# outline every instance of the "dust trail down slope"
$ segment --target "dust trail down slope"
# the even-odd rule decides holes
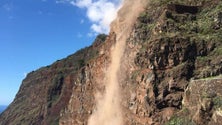
[[[123,121],[120,102],[121,100],[121,96],[119,90],[119,85],[118,81],[117,74],[120,71],[121,58],[123,55],[125,48],[126,39],[129,37],[132,27],[136,20],[136,19],[140,13],[144,10],[144,8],[147,4],[148,0],[125,0],[122,7],[118,13],[118,15],[111,25],[111,32],[115,32],[116,36],[116,43],[113,47],[111,51],[111,63],[108,71],[110,71],[106,73],[107,82],[106,85],[106,89],[102,99],[97,100],[97,109],[92,115],[89,119],[88,124],[89,125],[124,125]]]

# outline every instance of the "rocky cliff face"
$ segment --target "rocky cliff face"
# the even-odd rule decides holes
[[[121,94],[121,106],[124,125],[217,125],[221,124],[222,108],[222,49],[222,2],[219,0],[206,0],[186,1],[174,0],[170,1],[150,0],[145,9],[140,14],[130,29],[126,40],[124,53],[121,59],[121,64],[118,77]],[[109,73],[112,46],[116,45],[118,33],[113,30],[108,36],[102,35],[98,36],[93,45],[81,50],[65,59],[56,62],[50,66],[42,68],[29,74],[24,80],[22,85],[14,101],[0,117],[0,125],[6,125],[84,125],[88,124],[88,119],[99,107],[96,106],[96,100],[103,95],[105,91],[106,79],[105,74]],[[130,12],[127,7],[120,12]],[[99,91],[102,95],[96,95]]]

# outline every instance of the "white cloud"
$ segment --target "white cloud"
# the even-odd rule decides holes
[[[109,31],[109,27],[110,23],[114,20],[117,14],[117,12],[122,2],[122,0],[57,0],[56,3],[67,3],[67,2],[73,5],[82,9],[86,9],[86,15],[91,22],[92,22],[91,29],[94,33],[108,33]]]

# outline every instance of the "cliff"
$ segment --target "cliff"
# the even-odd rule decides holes
[[[117,18],[112,25],[110,34],[108,36],[102,35],[98,36],[92,46],[83,49],[74,54],[56,62],[51,65],[30,73],[27,76],[23,81],[19,91],[14,100],[10,105],[0,116],[0,125],[84,125],[88,124],[88,119],[99,109],[97,100],[107,93],[107,74],[111,73],[110,68],[113,62],[112,51],[119,41],[124,38],[124,45],[120,59],[120,65],[117,74],[118,83],[119,87],[121,112],[124,125],[217,125],[221,124],[222,114],[222,55],[222,2],[219,0],[199,0],[191,1],[187,0],[183,1],[177,0],[144,0],[132,1],[128,0],[119,12]],[[146,7],[137,6],[139,1]],[[139,15],[133,12],[137,10]],[[125,20],[132,20],[128,22]]]

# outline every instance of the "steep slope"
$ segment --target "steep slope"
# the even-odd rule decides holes
[[[222,71],[222,3],[220,0],[197,0],[193,1],[187,0],[150,0],[145,10],[141,7],[142,12],[138,18],[133,18],[133,24],[120,23],[121,26],[128,25],[133,25],[127,31],[125,46],[121,60],[120,70],[118,70],[118,82],[121,98],[121,107],[124,125],[203,125],[220,125],[222,114],[221,110],[222,106],[222,81],[221,77]],[[0,124],[7,125],[36,125],[51,125],[55,124],[66,125],[86,125],[90,116],[99,109],[98,109],[96,100],[101,99],[106,91],[106,74],[110,72],[109,66],[112,60],[111,56],[112,46],[116,45],[119,33],[115,28],[116,25],[112,25],[110,34],[105,41],[97,39],[92,46],[81,51],[67,58],[57,62],[48,67],[42,68],[34,72],[30,73],[24,81],[14,101],[0,117]],[[125,19],[121,14],[132,12],[128,8],[123,6],[117,18],[121,21]],[[127,0],[132,3],[136,1]]]
[[[76,77],[79,81],[83,81],[85,76],[86,75],[81,72],[85,69],[83,67],[89,62],[96,58],[98,54],[98,50],[99,46],[103,44],[104,40],[106,39],[106,35],[99,35],[96,39],[92,46],[84,48],[80,50],[74,54],[69,56],[65,59],[59,60],[51,65],[32,72],[28,74],[26,78],[24,79],[20,88],[13,102],[12,102],[4,113],[1,114],[0,119],[0,124],[3,125],[50,125],[48,124],[54,125],[58,124],[59,119],[60,111],[65,108],[69,101],[72,93],[72,89],[75,84]]]
[[[147,11],[141,14],[136,25],[132,36],[129,40],[128,57],[126,53],[126,60],[131,54],[135,62],[131,62],[132,71],[131,69],[128,79],[132,77],[132,81],[129,81],[129,87],[125,93],[127,94],[130,89],[132,94],[127,95],[128,99],[128,106],[137,118],[139,119],[134,121],[135,124],[150,124],[154,123],[167,124],[167,122],[170,118],[169,124],[199,124],[193,117],[194,113],[199,113],[202,118],[198,118],[201,122],[206,118],[201,116],[201,112],[197,112],[189,114],[180,114],[176,117],[176,112],[180,112],[184,110],[185,106],[181,103],[184,97],[184,93],[191,79],[199,79],[209,77],[217,76],[221,74],[222,62],[221,64],[222,54],[220,50],[222,42],[221,35],[221,12],[222,3],[216,0],[212,1],[180,1],[176,0],[171,2],[163,1],[155,1],[151,2],[151,6],[147,6]],[[185,119],[191,123],[183,122],[185,116],[190,116],[190,118]],[[208,121],[213,121],[211,114],[209,117]],[[217,84],[222,83],[222,81],[218,79]],[[136,53],[132,53],[132,49],[135,49]],[[217,94],[218,98],[222,98],[220,94]],[[201,107],[201,102],[197,105]],[[202,122],[202,124],[207,124],[207,122]],[[147,117],[151,118],[149,122]],[[144,122],[140,120],[144,118]],[[218,120],[215,124],[219,124]],[[179,119],[172,119],[175,117]],[[154,10],[153,7],[157,7]],[[133,119],[133,115],[130,119]]]

